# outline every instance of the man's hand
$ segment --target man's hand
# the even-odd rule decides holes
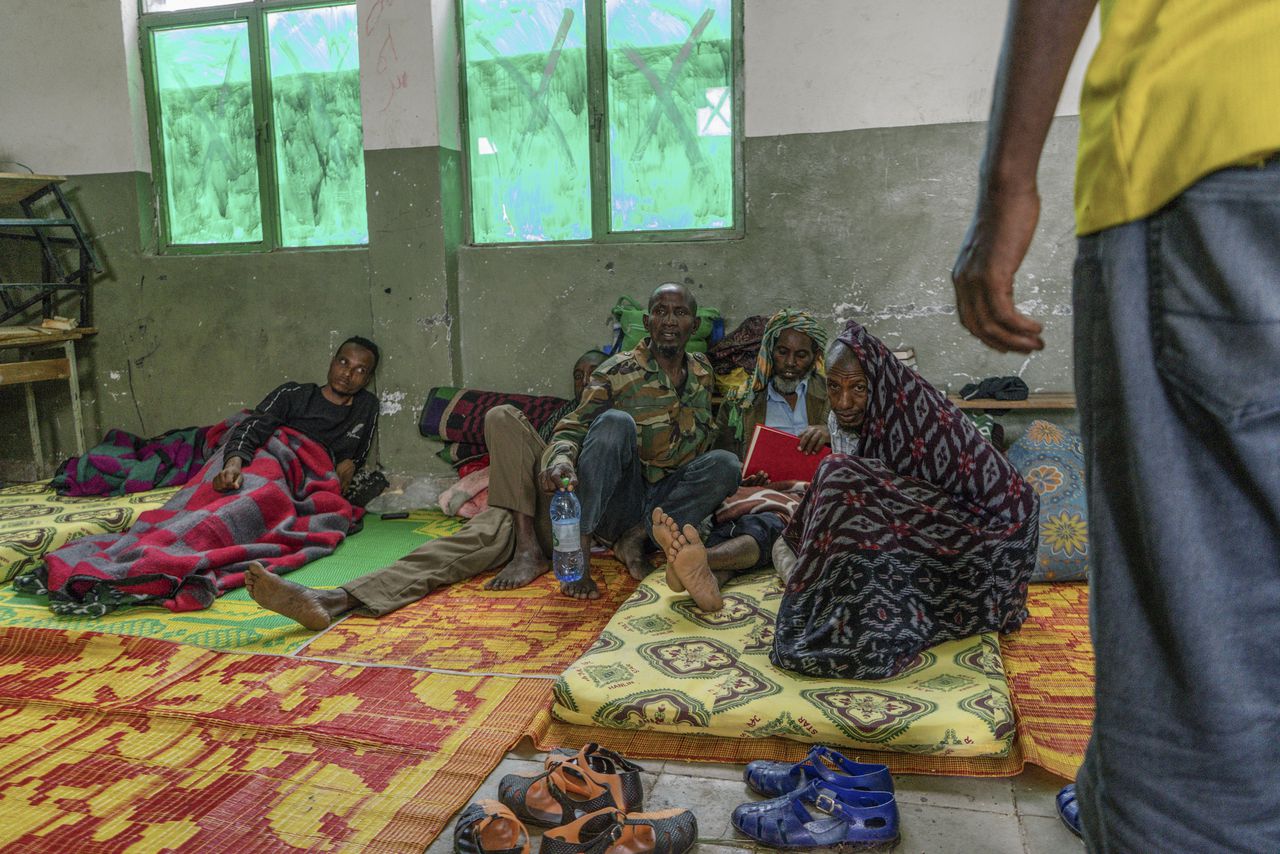
[[[578,480],[574,466],[568,462],[560,462],[550,466],[538,474],[539,487],[546,493],[553,493],[562,488],[564,478],[568,478],[569,482],[567,488],[570,492],[577,488]]]
[[[1014,275],[1022,262],[1033,237],[1039,213],[1039,197],[1033,185],[1013,191],[991,191],[983,194],[952,271],[958,310],[962,324],[986,345],[1001,352],[1014,351],[1024,353],[1043,349],[1042,324],[1018,311],[1013,300]]]
[[[799,436],[799,449],[805,454],[814,454],[818,452],[825,446],[830,444],[831,438],[828,427],[824,425],[812,425],[804,430]]]
[[[242,460],[238,457],[229,457],[225,459],[223,467],[213,480],[211,484],[215,491],[222,492],[236,491],[240,489],[243,483],[242,466]]]
[[[355,472],[355,465],[353,460],[347,459],[338,463],[336,467],[336,473],[340,482],[340,491],[345,492],[350,484],[352,478]]]
[[[741,479],[741,485],[750,487],[765,486],[769,483],[768,475],[763,469]]]

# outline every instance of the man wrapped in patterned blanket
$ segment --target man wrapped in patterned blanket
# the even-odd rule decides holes
[[[775,564],[788,583],[779,608],[771,660],[780,667],[819,677],[876,679],[892,677],[910,665],[920,652],[941,642],[989,631],[1013,631],[1025,620],[1027,588],[1038,545],[1038,498],[1003,455],[939,392],[891,354],[883,343],[852,321],[827,354],[827,391],[836,426],[832,436],[833,455],[824,461],[775,549]]]
[[[344,341],[332,357],[325,386],[285,382],[245,417],[232,419],[223,435],[210,441],[217,450],[199,472],[161,507],[142,513],[130,531],[80,538],[47,555],[43,565],[13,580],[19,590],[48,597],[51,610],[61,614],[99,616],[111,610],[136,605],[162,605],[176,612],[208,608],[223,591],[242,585],[248,567],[269,565],[273,572],[285,573],[334,551],[361,515],[341,494],[368,455],[377,428],[378,402],[365,388],[379,360],[376,344],[355,336]]]

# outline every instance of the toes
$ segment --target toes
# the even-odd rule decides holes
[[[696,528],[689,524],[686,524],[682,531],[682,536],[687,543],[695,543],[700,542],[700,537]]]

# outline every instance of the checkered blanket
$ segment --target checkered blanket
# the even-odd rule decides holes
[[[562,398],[449,387],[436,387],[429,390],[419,423],[420,435],[442,441],[447,445],[437,456],[457,467],[488,452],[484,438],[484,418],[489,409],[509,403],[524,413],[533,427],[547,439],[552,428],[572,407],[572,402]]]
[[[277,573],[287,572],[334,551],[363,512],[343,499],[331,457],[321,444],[290,428],[280,428],[243,469],[244,485],[237,492],[221,493],[212,489],[212,481],[222,467],[223,454],[220,448],[193,480],[161,507],[144,512],[128,532],[82,537],[47,555],[43,566],[14,579],[15,588],[47,597],[54,613],[97,617],[121,607],[156,603],[177,612],[208,608],[220,593],[243,584],[243,573],[251,561],[261,561]]]

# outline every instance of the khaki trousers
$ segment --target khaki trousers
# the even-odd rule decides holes
[[[490,455],[489,509],[472,518],[455,535],[429,541],[402,559],[342,586],[347,593],[363,605],[359,610],[379,617],[418,600],[440,586],[458,582],[508,563],[514,552],[516,539],[512,511],[533,516],[543,554],[550,555],[549,497],[540,492],[536,480],[545,443],[518,409],[506,404],[489,410],[485,420],[485,436]]]

